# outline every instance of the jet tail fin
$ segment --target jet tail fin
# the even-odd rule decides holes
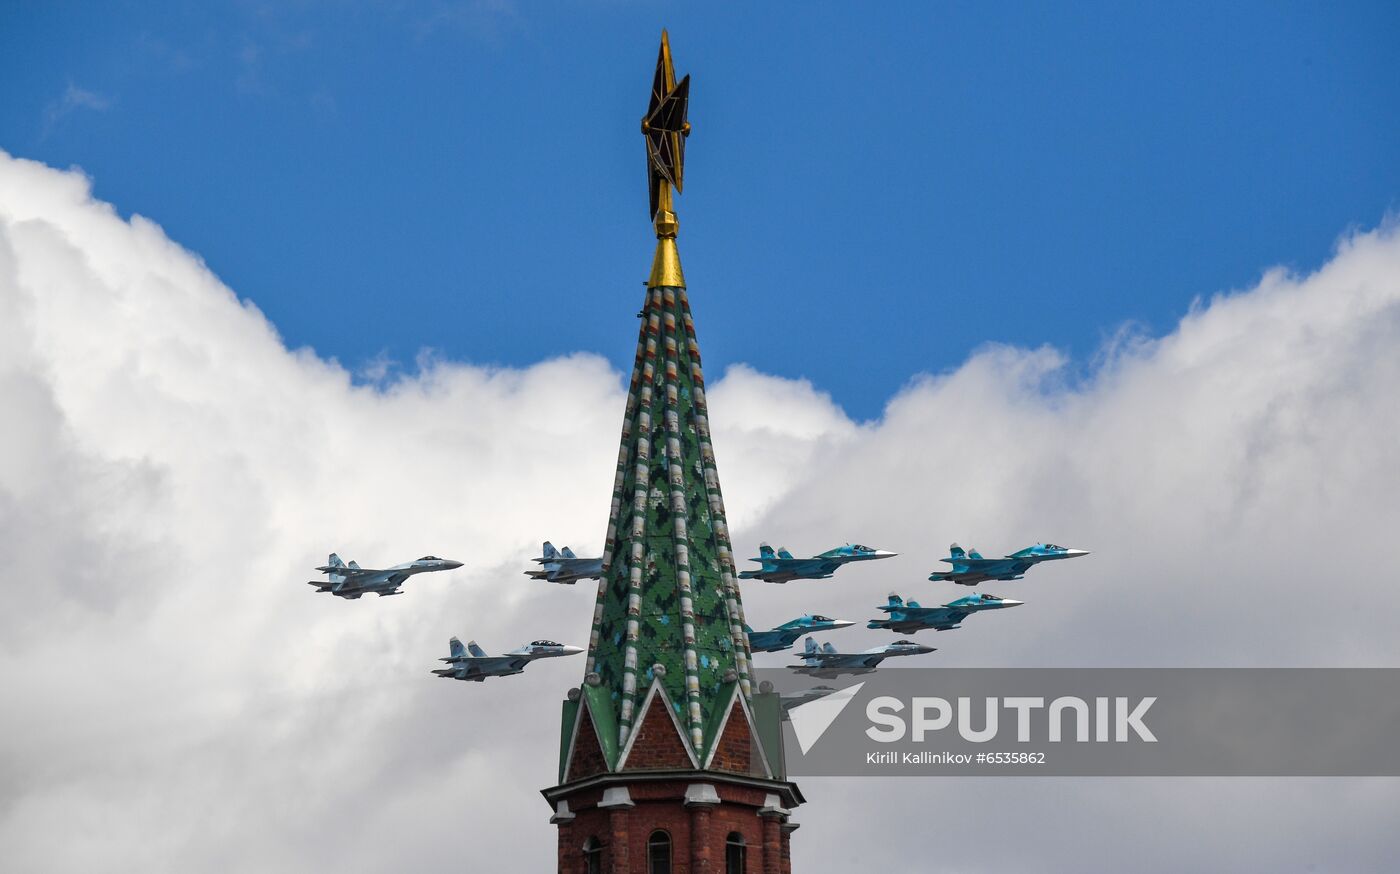
[[[467,648],[472,656],[480,658],[487,657],[487,653],[473,640],[467,643]]]
[[[770,559],[775,557],[774,549],[767,543],[765,542],[760,544],[759,549],[760,559]]]
[[[974,547],[970,547],[968,551],[968,557],[970,558],[979,560],[983,558],[979,551]]]
[[[329,583],[336,587],[347,579],[345,574],[338,571],[347,567],[338,554],[332,553],[328,557],[327,566],[318,570],[324,570],[328,575]],[[356,567],[355,563],[352,561],[349,567]]]
[[[805,642],[804,651],[805,654],[810,655],[818,652],[818,646],[814,638],[808,635]]]
[[[542,547],[542,556],[546,559],[552,559],[559,556],[558,552],[551,542],[545,541]]]
[[[791,559],[794,557],[786,547],[780,547],[777,551],[777,557],[784,559]]]
[[[357,561],[351,560],[346,567],[353,570],[357,570],[361,569]]]
[[[904,601],[898,594],[892,593],[888,596],[888,607],[896,608],[904,606]]]
[[[950,557],[956,559],[966,558],[966,551],[956,543],[950,545]]]
[[[577,557],[573,552],[570,547],[566,546],[560,551],[560,555],[564,558],[569,559],[573,559]]]
[[[466,654],[466,650],[459,639],[454,636],[450,640],[449,644],[451,657],[456,658],[464,657]]]
[[[832,643],[828,642],[822,646],[822,653],[833,654],[837,652],[837,650]]]

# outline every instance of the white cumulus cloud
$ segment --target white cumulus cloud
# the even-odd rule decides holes
[[[625,380],[599,356],[579,353],[512,370],[427,358],[417,372],[360,384],[338,363],[286,346],[264,316],[152,223],[93,200],[85,177],[0,154],[0,593],[0,675],[7,698],[0,742],[0,842],[11,870],[399,870],[446,866],[505,872],[551,870],[554,836],[537,789],[553,783],[560,697],[582,672],[581,658],[536,664],[524,676],[468,688],[427,674],[453,633],[500,651],[535,637],[585,641],[593,591],[531,583],[521,573],[543,538],[596,552],[606,524]],[[1095,551],[1002,588],[1028,605],[939,637],[930,665],[1395,665],[1400,659],[1393,623],[1400,601],[1388,552],[1400,519],[1400,236],[1390,227],[1346,238],[1329,264],[1307,277],[1272,271],[1255,287],[1198,302],[1169,336],[1120,341],[1080,380],[1056,350],[988,347],[948,374],[915,376],[876,422],[856,424],[817,387],[734,367],[710,391],[718,461],[741,555],[765,539],[811,553],[851,539],[900,551],[900,558],[846,569],[833,581],[747,588],[746,612],[759,627],[811,610],[864,620],[891,589],[927,602],[958,594],[924,579],[951,539],[1001,553],[1044,538]],[[986,780],[807,781],[794,846],[798,870],[877,870],[929,851],[926,836],[994,826],[994,840],[940,841],[939,859],[955,870],[1283,868],[1378,870],[1400,850],[1387,816],[1400,799],[1396,781]],[[413,579],[402,598],[335,601],[302,584],[331,549],[373,565],[432,553],[467,561],[462,571]],[[831,640],[868,647],[879,634],[850,628]]]

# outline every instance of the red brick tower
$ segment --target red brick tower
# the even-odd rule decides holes
[[[804,801],[797,786],[785,779],[778,696],[753,689],[749,645],[710,434],[698,345],[678,254],[671,190],[681,192],[689,78],[676,82],[664,31],[650,103],[642,125],[647,147],[651,209],[658,242],[642,310],[638,347],[630,385],[585,678],[563,703],[559,784],[542,792],[554,807],[559,874],[789,874],[790,810]]]

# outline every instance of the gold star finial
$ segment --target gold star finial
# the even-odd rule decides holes
[[[650,212],[659,242],[649,285],[653,287],[666,286],[685,287],[674,240],[678,230],[678,222],[672,208],[672,188],[679,194],[683,189],[684,151],[685,138],[691,133],[687,118],[690,75],[676,82],[667,32],[663,30],[648,108],[641,124],[647,155]]]
[[[651,214],[654,219],[658,210],[670,206],[662,202],[668,200],[668,187],[680,193],[683,189],[684,143],[691,129],[687,120],[689,75],[676,83],[668,37],[663,29],[659,53],[648,108],[641,124],[646,143]]]

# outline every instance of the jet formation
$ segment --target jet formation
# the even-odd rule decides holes
[[[327,565],[315,569],[328,575],[328,581],[308,581],[309,585],[317,587],[317,593],[329,592],[335,596],[351,600],[360,598],[363,594],[372,593],[382,597],[401,594],[401,586],[409,577],[416,574],[456,569],[462,567],[462,563],[429,555],[416,560],[384,569],[373,569],[361,568],[356,561],[343,562],[337,554],[331,553]]]
[[[783,583],[798,579],[822,579],[831,577],[841,566],[851,562],[894,557],[896,553],[857,544],[849,544],[832,549],[810,558],[795,558],[784,546],[775,551],[769,544],[763,542],[760,546],[760,557],[749,560],[761,563],[760,569],[745,571],[739,574],[741,579],[757,579],[772,583]]]
[[[888,614],[885,618],[869,620],[867,627],[874,629],[887,629],[900,634],[912,634],[922,630],[931,629],[942,631],[957,629],[965,618],[977,612],[1019,606],[1024,602],[994,595],[974,593],[937,607],[922,607],[916,600],[904,601],[898,594],[890,594],[887,605],[878,608]]]
[[[830,642],[819,647],[813,637],[807,637],[801,665],[790,666],[794,671],[816,677],[832,678],[846,674],[859,674],[871,672],[884,660],[891,657],[916,655],[934,652],[936,648],[903,640],[859,652],[841,653]]]
[[[812,612],[762,632],[743,625],[753,653],[790,650],[801,636],[808,635],[796,671],[818,678],[873,672],[886,658],[931,653],[935,648],[904,640],[858,652],[841,652],[829,643],[819,646],[810,634],[850,627],[856,623]],[[383,597],[402,593],[402,584],[412,575],[461,568],[463,563],[430,555],[385,569],[361,568],[355,560],[348,563],[332,552],[326,565],[316,568],[329,579],[309,582],[317,591],[352,600],[370,592]],[[904,636],[928,629],[940,631],[956,629],[972,613],[1018,606],[1023,602],[994,595],[974,593],[935,607],[926,607],[893,593],[880,609],[886,616],[868,621],[867,628],[889,630]],[[499,656],[490,656],[473,641],[464,646],[455,636],[450,642],[450,655],[439,660],[449,665],[431,672],[439,677],[480,682],[490,677],[520,674],[533,660],[579,654],[584,649],[541,639]],[[1001,558],[986,559],[974,549],[964,550],[955,543],[950,548],[949,571],[933,572],[928,579],[969,586],[987,580],[1019,580],[1032,567],[1042,562],[1088,555],[1087,551],[1040,543]],[[827,579],[847,563],[892,557],[897,553],[849,543],[808,558],[796,558],[785,548],[774,549],[765,542],[760,545],[759,569],[742,572],[739,578],[781,583],[801,579]],[[602,559],[577,557],[568,546],[558,550],[546,540],[541,556],[532,560],[541,567],[525,572],[530,578],[571,585],[582,579],[601,579],[603,572]],[[810,696],[785,703],[785,710],[830,693],[830,687],[816,687]]]
[[[990,580],[1004,581],[1021,579],[1028,570],[1037,564],[1047,561],[1074,558],[1089,554],[1086,550],[1071,549],[1051,544],[1039,543],[1001,558],[986,559],[975,549],[965,550],[955,543],[950,546],[950,557],[941,560],[952,565],[952,571],[933,572],[928,579],[935,581],[947,580],[960,585],[971,585]]]
[[[448,668],[432,670],[433,674],[443,678],[479,682],[488,678],[520,674],[533,660],[574,655],[584,651],[579,647],[560,644],[549,640],[537,640],[499,656],[490,656],[474,641],[469,641],[465,646],[454,636],[449,643],[450,655],[439,660],[448,663]]]
[[[581,558],[576,556],[567,545],[561,550],[556,550],[552,543],[545,541],[542,546],[542,556],[532,560],[541,564],[541,569],[525,571],[525,574],[533,579],[540,579],[555,583],[572,585],[581,579],[601,579],[603,571],[601,558]]]
[[[748,637],[750,648],[753,652],[775,652],[790,649],[801,635],[820,631],[833,630],[854,625],[853,621],[834,619],[818,614],[809,614],[789,621],[768,631],[755,631],[745,624],[744,628]]]

